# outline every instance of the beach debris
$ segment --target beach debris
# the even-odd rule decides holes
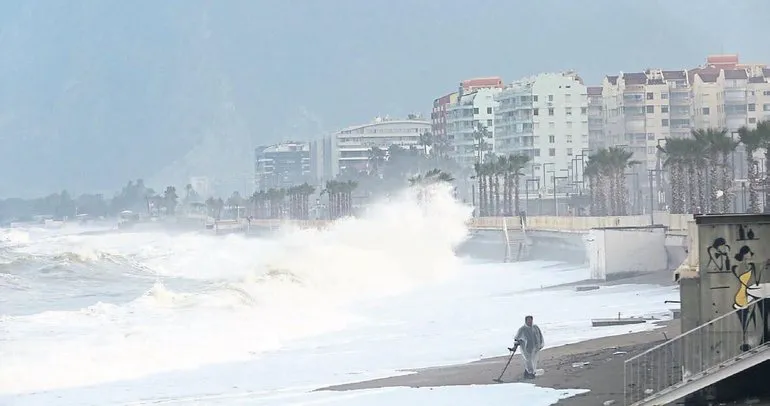
[[[600,327],[613,326],[635,324],[642,324],[647,322],[647,320],[643,318],[639,317],[621,318],[614,319],[616,318],[603,319],[591,319],[592,327]]]
[[[588,291],[594,290],[598,290],[600,286],[596,285],[584,285],[582,286],[577,286],[576,289],[577,292]]]
[[[612,399],[603,402],[603,406],[610,406],[616,403],[616,400]]]
[[[747,399],[745,402],[746,405],[756,404],[760,403],[760,399],[758,398],[749,398],[751,399]]]
[[[645,392],[644,390],[645,395],[650,395],[655,391],[652,389],[645,389]]]
[[[576,362],[572,364],[572,367],[575,368],[581,368],[585,366],[590,364],[590,361],[583,361],[581,362]]]
[[[611,355],[623,355],[627,354],[627,351],[616,351]]]

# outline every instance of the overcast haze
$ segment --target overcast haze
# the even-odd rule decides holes
[[[377,114],[400,116],[415,111],[428,115],[432,99],[454,90],[460,80],[474,76],[501,75],[506,82],[541,71],[577,70],[588,83],[599,83],[603,75],[652,67],[670,68],[689,67],[702,63],[708,53],[739,53],[743,62],[770,62],[769,29],[761,17],[770,15],[770,1],[543,1],[351,0],[225,1],[180,0],[172,1],[4,1],[0,5],[0,157],[0,197],[41,195],[67,188],[73,192],[112,191],[131,179],[144,178],[159,190],[159,183],[184,184],[189,175],[207,175],[230,180],[234,186],[250,181],[252,147],[285,139],[308,139],[347,125],[368,121]]]

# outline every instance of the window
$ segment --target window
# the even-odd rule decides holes
[[[540,151],[541,150],[538,149],[534,150],[534,155],[535,157],[539,157],[540,155]]]
[[[710,108],[708,107],[703,107],[702,110],[702,114],[705,115],[709,115],[710,113]]]
[[[549,122],[549,129],[555,129],[555,122]]]
[[[571,102],[571,94],[565,94],[565,102]]]
[[[549,143],[555,143],[555,136],[553,135],[549,135]]]
[[[573,149],[571,148],[567,148],[567,154],[568,156],[572,156],[573,154]]]
[[[654,98],[654,94],[651,92],[647,92],[646,95],[646,99],[649,100],[653,100]]]
[[[651,155],[654,155],[656,152],[656,147],[647,146],[647,153]]]
[[[568,143],[572,143],[572,135],[566,135],[566,142]]]
[[[569,122],[566,122],[566,127],[568,128],[572,128],[573,123],[571,121],[567,121]]]
[[[587,107],[581,107],[581,115],[586,115],[587,113]]]
[[[549,156],[553,157],[554,155],[555,157],[556,152],[555,148],[550,148],[549,151]]]
[[[492,107],[487,107],[486,111],[488,115],[489,114],[492,114]]]
[[[554,96],[552,95],[548,95],[548,100],[549,102],[553,102],[554,98]]]
[[[533,100],[534,102],[538,102],[538,95],[533,95]]]
[[[548,110],[548,114],[549,116],[553,116],[554,114],[554,108],[549,108]]]
[[[669,120],[667,119],[662,119],[661,125],[664,127],[668,127],[669,125]]]
[[[756,111],[756,105],[753,103],[749,104],[748,105],[748,111],[752,112]]]
[[[571,116],[572,114],[572,108],[570,107],[566,107],[565,110],[566,115]]]
[[[492,119],[488,119],[487,122],[487,126],[489,127],[493,126],[493,121]]]
[[[539,110],[540,109],[537,108],[533,109],[533,114],[534,116],[538,116],[539,114]]]
[[[652,141],[656,140],[655,139],[655,134],[653,133],[647,133],[647,140]]]
[[[668,93],[661,93],[661,99],[665,100],[668,99]]]
[[[756,118],[752,117],[753,118],[749,118],[748,122],[751,124],[757,123],[756,122]]]
[[[649,105],[651,106],[646,106],[646,113],[650,114],[654,114],[654,107],[656,106]],[[652,93],[647,93],[650,94]]]
[[[766,96],[770,96],[770,91],[763,91],[763,95]]]
[[[473,114],[479,114],[479,107],[478,109],[477,107],[473,109]]]
[[[661,112],[664,113],[668,113],[669,111],[669,106],[665,105],[662,105],[661,108]]]

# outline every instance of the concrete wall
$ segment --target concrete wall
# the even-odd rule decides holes
[[[665,248],[666,233],[664,227],[646,227],[642,228],[607,228],[590,230],[586,240],[588,252],[589,267],[592,279],[606,280],[634,274],[653,272],[666,270],[668,266],[667,256]]]
[[[687,331],[720,317],[726,315],[707,330],[697,330],[694,337],[701,331],[709,335],[708,343],[721,343],[710,345],[697,345],[697,340],[690,339],[692,345],[683,356],[684,369],[696,370],[713,365],[728,354],[737,354],[770,340],[770,306],[750,306],[735,313],[748,304],[770,296],[770,253],[767,249],[770,242],[770,215],[730,215],[713,215],[697,216],[689,240],[689,256],[680,273],[681,316],[682,330]],[[710,393],[720,402],[764,395],[767,391],[767,385],[756,384],[766,378],[769,369],[768,362],[744,371],[709,388]],[[734,348],[720,347],[728,343],[738,346]]]
[[[698,256],[699,277],[701,282],[702,323],[731,312],[736,308],[744,306],[752,299],[746,293],[762,294],[770,292],[760,289],[770,282],[770,252],[767,248],[770,241],[770,215],[732,215],[730,216],[705,216],[697,218],[699,251]]]

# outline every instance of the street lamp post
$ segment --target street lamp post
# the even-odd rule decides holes
[[[540,180],[536,178],[526,178],[525,181],[525,210],[528,214],[529,212],[528,206],[529,196],[529,183],[532,182],[536,182],[537,184],[537,190],[541,189],[540,188]]]

